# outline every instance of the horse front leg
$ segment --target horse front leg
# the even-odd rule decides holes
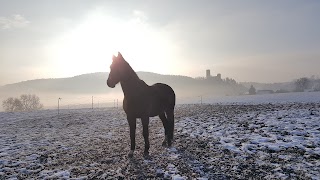
[[[147,157],[149,156],[149,147],[150,149],[149,140],[149,129],[148,131],[149,123],[149,118],[148,116],[146,117],[141,118],[142,123],[143,127],[143,135],[145,143],[144,156]]]
[[[134,153],[135,147],[135,142],[136,126],[136,118],[132,117],[127,117],[128,123],[129,123],[130,131],[130,137],[131,145],[131,149],[128,155],[129,158],[132,158]]]
[[[161,120],[163,124],[165,131],[165,137],[162,143],[162,146],[167,146],[168,138],[169,130],[168,132],[169,128],[168,125],[168,121],[165,115],[165,113],[161,113],[159,116],[159,117]]]

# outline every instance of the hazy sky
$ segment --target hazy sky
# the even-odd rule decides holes
[[[136,71],[148,71],[163,74],[177,74],[195,77],[204,76],[206,69],[211,69],[212,74],[221,73],[223,78],[230,77],[238,81],[275,82],[289,81],[301,77],[320,76],[320,1],[314,0],[303,1],[287,0],[250,1],[228,0],[219,1],[209,0],[163,0],[159,1],[151,0],[146,1],[94,0],[32,0],[22,1],[12,0],[8,1],[0,0],[0,85],[31,79],[65,77],[94,72],[108,72],[112,54],[119,50]]]

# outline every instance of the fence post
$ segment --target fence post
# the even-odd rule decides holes
[[[59,103],[61,99],[59,96],[58,101],[58,114],[59,116],[59,111],[60,107],[59,109]]]

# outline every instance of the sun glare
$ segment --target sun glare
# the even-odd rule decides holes
[[[132,19],[125,21],[108,16],[100,12],[96,12],[90,14],[82,23],[68,32],[65,33],[53,41],[49,48],[50,55],[49,56],[53,63],[54,68],[56,68],[57,76],[71,76],[85,73],[100,72],[104,72],[109,71],[109,66],[111,63],[111,57],[119,51],[123,54],[124,57],[136,71],[148,71],[160,73],[168,73],[166,69],[161,67],[162,63],[164,65],[168,55],[172,55],[173,48],[170,48],[170,42],[164,38],[162,33],[154,30],[139,18],[134,16]]]

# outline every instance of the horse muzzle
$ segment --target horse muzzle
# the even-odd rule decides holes
[[[115,87],[115,84],[110,83],[110,80],[108,78],[107,83],[108,87],[113,88]]]

